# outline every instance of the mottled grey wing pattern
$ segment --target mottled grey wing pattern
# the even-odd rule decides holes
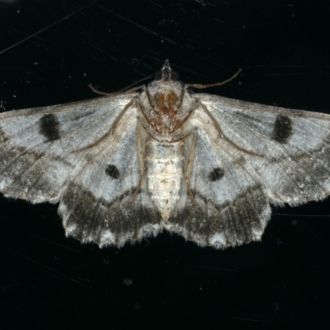
[[[197,142],[190,184],[195,200],[202,211],[195,213],[192,200],[188,198],[186,207],[177,210],[177,215],[171,219],[171,229],[180,233],[188,239],[196,241],[200,244],[221,247],[249,242],[260,238],[271,214],[269,203],[280,205],[284,204],[297,205],[312,200],[322,199],[330,194],[330,116],[328,115],[255,104],[204,94],[194,94],[201,104],[205,106],[217,122],[224,136],[220,137],[214,123],[200,106],[191,118],[192,126],[197,127]],[[180,216],[188,212],[187,216]]]
[[[126,96],[117,98],[101,98],[85,102],[16,111],[5,112],[0,115],[0,185],[1,191],[4,195],[28,200],[34,203],[46,201],[55,202],[59,200],[61,189],[80,161],[88,154],[96,151],[92,147],[85,152],[73,152],[86,146],[97,139],[108,131],[116,117],[127,103],[132,99]]]
[[[141,188],[138,188],[140,170],[136,145],[137,135],[137,130],[129,126],[136,125],[136,120],[129,116],[118,128],[123,133],[119,133],[120,149],[115,143],[112,149],[105,140],[100,147],[98,154],[89,161],[80,163],[66,185],[66,190],[61,194],[59,212],[63,218],[63,223],[67,233],[84,242],[93,241],[101,246],[108,245],[123,246],[125,242],[139,240],[146,236],[155,235],[161,230],[160,223],[160,215],[151,200],[144,183]]]
[[[268,197],[264,187],[258,178],[253,175],[245,162],[244,156],[227,141],[219,139],[218,131],[214,129],[206,114],[198,109],[191,119],[197,129],[197,138],[193,163],[189,184],[194,199],[187,197],[185,206],[177,209],[168,226],[169,230],[179,233],[189,240],[195,241],[202,246],[208,245],[219,248],[237,245],[260,239],[271,213]]]
[[[172,80],[169,62],[165,61],[162,71],[162,79],[154,81],[137,93],[130,92],[78,103],[17,111],[0,114],[0,190],[5,196],[24,199],[33,203],[46,202],[60,203],[59,209],[67,235],[71,235],[84,242],[92,241],[101,245],[122,245],[127,241],[136,241],[146,236],[155,235],[163,229],[178,233],[202,246],[209,245],[218,248],[236,245],[260,239],[271,214],[270,204],[281,205],[285,203],[295,205],[327,197],[330,193],[330,115],[321,114],[249,103],[206,94],[194,94],[187,91],[186,86]],[[199,88],[199,84],[187,86]]]
[[[94,241],[101,245],[111,244],[122,245],[125,240],[135,240],[159,230],[159,217],[150,208],[148,196],[143,193],[143,186],[132,203],[131,200],[138,184],[139,170],[136,143],[137,108],[132,107],[127,110],[113,133],[107,135],[115,120],[127,104],[131,101],[135,94],[114,97],[106,97],[84,102],[4,113],[0,115],[0,190],[5,196],[24,199],[34,203],[49,201],[55,203],[60,202],[59,211],[63,218],[63,223],[67,234],[72,235],[83,241]],[[81,150],[99,140],[103,136],[107,137],[91,147]]]
[[[235,143],[244,149],[249,150],[260,155],[260,157],[253,156],[246,153],[242,154],[264,186],[271,203],[279,205],[286,203],[293,205],[297,205],[330,196],[330,115],[305,111],[274,107],[217,97],[207,96],[203,94],[203,104],[207,103],[212,114],[218,122],[224,134]]]

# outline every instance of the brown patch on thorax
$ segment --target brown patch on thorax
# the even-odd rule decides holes
[[[177,97],[175,93],[171,91],[166,94],[158,92],[155,96],[155,102],[157,107],[162,113],[162,114],[167,116],[171,119],[175,118],[176,110]]]
[[[154,98],[156,113],[157,113],[156,126],[163,129],[169,128],[171,130],[177,120],[176,118],[177,110],[177,103],[178,99],[176,94],[172,90],[166,93],[159,92],[155,94]]]

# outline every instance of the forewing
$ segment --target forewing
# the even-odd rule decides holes
[[[35,203],[47,201],[55,202],[59,200],[60,192],[63,186],[80,161],[89,154],[93,155],[96,149],[90,148],[83,152],[74,152],[94,142],[108,132],[117,116],[132,99],[132,95],[121,97],[110,97],[100,98],[88,101],[69,104],[7,112],[0,114],[0,190],[5,196],[10,197],[25,199]]]
[[[143,185],[134,198],[132,197],[138,186],[139,172],[136,143],[137,109],[133,106],[128,108],[117,124],[113,134],[108,134],[115,120],[136,95],[129,94],[124,96],[99,98],[94,100],[64,105],[8,112],[0,115],[0,190],[5,196],[24,199],[36,203],[48,201],[54,203],[60,201],[59,211],[63,218],[63,223],[67,233],[83,241],[94,241],[101,245],[111,244],[122,245],[125,240],[138,240],[144,235],[154,234],[160,230],[159,226],[150,225],[149,220],[159,223],[159,217],[154,216],[151,205]]]
[[[261,156],[253,155],[243,151],[240,155],[248,165],[252,174],[260,180],[271,202],[277,204],[288,203],[292,205],[302,204],[308,201],[321,199],[327,197],[330,193],[330,116],[325,114],[268,106],[223,98],[205,94],[195,94],[197,98],[210,112],[217,122],[225,136],[240,147]],[[222,143],[220,138],[217,143]]]

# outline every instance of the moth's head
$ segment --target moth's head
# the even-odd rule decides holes
[[[170,65],[169,60],[165,60],[164,64],[161,70],[157,72],[156,73],[154,77],[155,80],[158,81],[168,82],[173,81],[177,81],[178,79],[178,74],[174,71],[172,70]]]
[[[168,60],[166,60],[160,72],[155,76],[155,80],[148,85],[143,93],[141,93],[141,102],[146,117],[148,117],[148,122],[157,133],[171,133],[181,126],[180,123],[185,116],[186,109],[190,107],[190,98],[187,94],[185,84],[177,80],[177,75],[171,68]]]
[[[149,93],[150,99],[156,99],[161,95],[161,97],[166,99],[168,95],[173,95],[172,99],[179,96],[183,87],[183,83],[177,80],[178,76],[176,72],[172,70],[170,65],[169,60],[165,60],[164,64],[160,71],[159,71],[154,75],[154,79],[147,87]]]
[[[161,113],[167,116],[173,117],[178,109],[179,101],[182,94],[183,84],[177,80],[177,73],[171,69],[170,65],[169,60],[165,60],[165,62],[161,70],[155,75],[155,79],[152,83],[148,85],[149,98],[151,102],[151,106],[156,112]]]

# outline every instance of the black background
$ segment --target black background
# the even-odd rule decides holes
[[[85,328],[130,329],[138,327],[149,329],[234,329],[320,329],[329,327],[329,265],[330,201],[314,202],[300,207],[276,209],[261,242],[222,251],[199,247],[176,236],[165,233],[132,246],[101,249],[91,244],[83,245],[71,238],[65,238],[56,205],[31,205],[22,201],[9,200],[1,197],[0,204],[0,329],[72,329]],[[3,111],[69,102],[95,97],[87,86],[90,82],[103,91],[117,91],[153,74],[160,68],[166,58],[170,59],[173,69],[179,72],[182,81],[194,83],[212,83],[228,78],[241,67],[244,71],[236,80],[223,87],[211,88],[206,92],[243,100],[321,112],[329,112],[329,6],[327,1],[279,0],[272,1],[224,0],[148,1],[34,0],[0,1],[0,105]]]

